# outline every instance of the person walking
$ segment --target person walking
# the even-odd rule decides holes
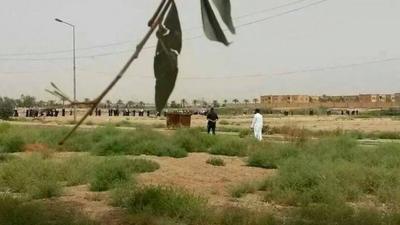
[[[251,128],[252,130],[253,128],[255,138],[260,141],[262,141],[262,137],[263,121],[263,116],[261,114],[259,109],[255,109],[255,113],[252,121]]]
[[[216,124],[218,119],[219,119],[217,114],[214,110],[214,108],[211,108],[207,115],[207,119],[208,121],[207,126],[207,130],[208,134],[211,134],[211,131],[214,136],[216,133]]]

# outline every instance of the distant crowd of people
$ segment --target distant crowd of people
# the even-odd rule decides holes
[[[141,109],[137,110],[133,109],[134,110],[130,110],[127,108],[123,110],[117,109],[119,108],[112,108],[108,109],[108,116],[136,116],[136,114],[140,117],[146,116],[145,115],[146,113],[147,117],[150,117],[152,113],[152,111],[148,110]],[[159,114],[157,113],[153,113],[157,116],[159,116]],[[100,114],[101,116],[101,113]]]
[[[61,110],[53,108],[51,109],[44,109],[32,108],[28,108],[24,110],[24,113],[25,117],[34,117],[32,118],[39,117],[51,117],[66,116],[66,112],[67,113],[65,109],[61,109]],[[16,117],[20,117],[20,115],[19,110],[15,109],[14,112],[13,116]],[[71,115],[72,115],[72,110],[68,113]]]
[[[27,108],[25,109],[15,109],[13,115],[15,117],[19,117],[24,116],[28,118],[45,117],[58,117],[73,116],[73,109],[68,109],[68,112],[64,107],[63,109],[49,108]],[[160,116],[160,114],[154,111],[141,109],[137,110],[136,109],[132,110],[126,108],[126,109],[121,110],[117,108],[111,108],[107,110],[109,116],[137,116],[141,117],[148,116],[146,117],[155,116]],[[92,116],[102,116],[104,110],[97,108],[89,115]],[[165,111],[164,116],[168,113]]]

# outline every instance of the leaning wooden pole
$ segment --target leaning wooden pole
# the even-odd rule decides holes
[[[150,19],[149,24],[150,28],[140,43],[138,44],[134,53],[127,62],[118,74],[114,79],[107,87],[93,102],[92,106],[73,128],[58,144],[63,145],[65,142],[79,127],[94,110],[103,99],[116,84],[122,77],[130,66],[134,60],[138,58],[140,53],[158,25],[161,23],[164,17],[173,1],[174,0],[163,0],[160,4],[152,18]]]

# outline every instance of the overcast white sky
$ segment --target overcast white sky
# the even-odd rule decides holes
[[[180,72],[175,91],[170,100],[215,99],[251,98],[265,94],[333,94],[384,93],[400,92],[400,0],[329,0],[320,4],[289,14],[238,28],[237,36],[229,36],[233,43],[229,48],[202,38],[184,41],[183,50],[180,60]],[[0,13],[0,96],[16,97],[23,93],[46,99],[52,99],[44,90],[52,80],[68,93],[72,93],[72,52],[52,54],[27,54],[69,50],[71,46],[71,28],[54,21],[55,16],[77,25],[77,49],[116,43],[121,43],[107,47],[78,50],[77,57],[78,98],[94,98],[112,79],[131,54],[134,47],[147,30],[146,23],[160,0],[1,0]],[[106,99],[141,100],[152,103],[154,96],[153,61],[154,49],[143,50],[140,58]],[[269,17],[319,1],[316,0],[232,0],[234,18],[249,15],[234,21],[238,25]],[[199,0],[177,0],[185,39],[203,34],[199,26],[201,22]],[[314,72],[308,70],[388,59],[399,58],[392,61]],[[274,10],[266,10],[292,2],[299,3]],[[156,43],[153,38],[147,46]],[[283,73],[304,70],[296,73]],[[253,76],[260,73],[266,76]],[[92,55],[108,54],[101,56]]]

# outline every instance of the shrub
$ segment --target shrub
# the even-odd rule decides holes
[[[129,167],[132,161],[127,159],[121,158],[108,158],[100,163],[94,167],[93,177],[90,180],[90,191],[105,191],[115,187],[116,184],[128,181],[130,178],[132,171],[130,167]]]
[[[259,150],[255,152],[250,154],[248,160],[248,166],[257,167],[268,169],[276,169],[277,167],[277,163],[279,156],[275,155],[280,153],[275,150],[271,149],[267,149],[265,150]]]
[[[24,139],[20,136],[16,134],[6,134],[0,136],[0,152],[9,153],[20,152],[22,151],[25,144],[25,143]]]
[[[109,135],[111,136],[106,136],[104,137],[92,147],[94,153],[97,155],[103,156],[108,155],[121,155],[127,153],[131,145],[130,145],[129,141],[126,140],[124,136],[120,135],[116,136]]]
[[[226,120],[220,120],[219,124],[220,123],[222,125],[229,125],[229,122]]]
[[[225,163],[223,159],[215,157],[211,157],[205,162],[208,164],[215,166],[225,166]]]
[[[130,154],[135,155],[146,154],[160,156],[169,156],[178,158],[187,156],[187,152],[183,149],[173,143],[163,134],[143,128],[138,128],[134,131],[122,131],[112,127],[98,128],[92,136],[92,142],[95,143],[91,149],[96,155],[115,155]]]
[[[204,133],[199,129],[178,129],[174,134],[172,138],[174,143],[175,144],[188,152],[205,152],[216,142],[216,138],[205,133]]]
[[[247,153],[247,145],[246,141],[232,137],[224,136],[223,138],[219,137],[217,143],[213,146],[211,147],[210,152],[212,154],[217,155],[238,156],[245,156]]]
[[[11,99],[5,97],[3,98],[0,97],[0,119],[4,120],[8,120],[9,118],[13,116],[13,114],[15,106],[15,102]]]
[[[169,142],[165,141],[150,140],[146,140],[139,143],[134,146],[135,150],[134,151],[135,154],[143,154],[159,156],[168,156],[176,158],[181,158],[186,157],[188,153],[183,149],[177,146],[176,146]]]
[[[77,211],[71,208],[58,204],[47,204],[40,202],[25,202],[21,199],[16,198],[6,195],[0,195],[0,224],[5,225],[33,225],[31,224],[40,225],[93,225],[96,223],[91,221],[85,216],[81,214]]]
[[[256,213],[246,209],[234,207],[234,208],[230,207],[232,208],[227,208],[217,214],[216,217],[217,218],[215,224],[222,225],[273,225],[282,224],[284,223],[279,223],[274,217],[268,214],[262,213]]]
[[[139,187],[127,189],[118,189],[113,193],[113,198],[119,206],[126,207],[131,213],[146,213],[151,215],[162,216],[183,220],[194,221],[204,218],[204,212],[206,208],[206,200],[178,189],[170,188],[172,187],[152,186],[148,186],[144,187]],[[121,198],[121,194],[126,197]]]
[[[12,126],[8,123],[0,122],[0,135],[3,134],[7,133],[10,129],[11,127]]]
[[[333,198],[328,191],[329,187],[333,190],[334,186],[330,187],[331,183],[325,177],[329,175],[326,170],[323,170],[323,166],[321,164],[316,158],[306,157],[303,156],[298,158],[290,158],[281,165],[278,171],[278,176],[271,178],[268,181],[266,185],[268,191],[266,197],[267,201],[273,199],[281,204],[294,205],[308,204],[315,202],[328,202],[333,199],[338,198],[337,192],[333,192]]]
[[[244,129],[239,132],[239,136],[240,138],[244,138],[250,135],[251,133],[250,129]]]
[[[57,196],[61,193],[61,186],[58,182],[57,175],[58,166],[53,162],[41,158],[35,155],[35,156],[24,159],[18,159],[12,160],[5,164],[0,165],[0,189],[9,190],[13,192],[26,194],[30,197],[37,199],[42,198],[47,198]]]
[[[300,224],[305,225],[333,224],[346,225],[356,225],[360,224],[367,225],[379,225],[396,224],[400,223],[400,214],[393,212],[384,213],[374,209],[363,208],[356,210],[349,206],[345,204],[317,204],[298,208],[289,218],[288,223],[290,225],[296,225]]]
[[[15,157],[15,156],[8,154],[4,153],[0,153],[0,163],[8,162],[9,161],[16,158]]]
[[[131,160],[131,162],[129,165],[129,166],[133,172],[138,173],[152,172],[160,168],[160,165],[157,163],[153,161],[145,159],[133,159],[135,160]]]
[[[231,196],[235,198],[239,198],[245,195],[246,194],[250,193],[254,193],[259,189],[259,185],[253,182],[245,182],[247,183],[242,183],[231,188],[230,191]]]
[[[91,177],[92,177],[93,171],[95,171],[96,165],[100,163],[100,160],[95,160],[94,158],[86,156],[79,156],[75,157],[69,158],[63,162],[60,166],[60,178],[64,181],[66,181],[66,185],[68,186],[72,186],[76,185],[85,184],[89,182]]]

